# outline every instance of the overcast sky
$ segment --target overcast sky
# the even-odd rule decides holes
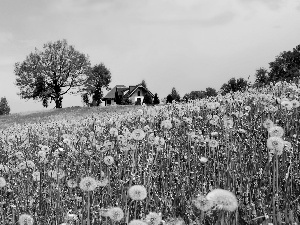
[[[0,0],[0,97],[6,96],[10,105],[12,113],[39,110],[43,109],[42,104],[38,102],[22,100],[17,94],[19,89],[15,86],[14,63],[24,61],[26,56],[36,48],[41,49],[44,43],[65,39],[79,51],[89,56],[92,65],[103,62],[110,70],[112,74],[111,88],[117,84],[130,85],[135,85],[145,79],[150,91],[157,94],[161,98],[166,97],[174,86],[181,96],[193,90],[203,90],[207,87],[212,87],[219,90],[221,85],[233,77],[241,77],[246,78],[250,75],[252,81],[256,70],[260,67],[268,67],[268,63],[274,60],[280,52],[291,50],[300,43],[300,0],[50,0]],[[64,97],[63,107],[82,105],[80,96],[71,97]],[[53,104],[48,108],[54,108]]]

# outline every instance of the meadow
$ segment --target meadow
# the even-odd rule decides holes
[[[233,225],[244,224],[300,224],[300,173],[299,128],[300,124],[299,101],[300,85],[292,83],[281,82],[262,88],[249,90],[243,93],[238,92],[225,95],[186,102],[155,106],[144,106],[77,108],[25,115],[11,115],[0,118],[0,224],[42,225],[51,224],[75,225],[120,224],[140,225],[221,224]]]

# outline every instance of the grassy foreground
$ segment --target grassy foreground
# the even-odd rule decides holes
[[[155,107],[140,107],[78,108],[21,116],[9,116],[1,118],[0,143],[0,219],[2,224],[34,224],[177,224],[299,224],[300,216],[300,193],[299,116],[299,105],[298,98],[300,90],[297,84],[279,83],[262,89],[194,101],[184,104],[174,104]]]

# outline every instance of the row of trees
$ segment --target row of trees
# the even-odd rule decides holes
[[[56,108],[62,108],[62,104],[63,96],[68,93],[73,94],[81,94],[83,102],[87,105],[92,106],[96,106],[100,105],[103,94],[103,88],[109,90],[108,86],[111,81],[111,72],[105,67],[103,63],[98,64],[92,67],[90,62],[88,56],[76,50],[73,46],[69,45],[66,40],[61,40],[54,42],[49,42],[44,45],[42,51],[35,49],[35,52],[29,54],[23,62],[16,63],[14,71],[16,76],[16,84],[20,90],[19,94],[22,99],[31,99],[41,101],[44,107],[48,107],[50,101],[50,103],[54,100]]]
[[[272,82],[274,83],[280,81],[299,81],[300,75],[300,44],[291,51],[285,51],[281,53],[276,57],[274,61],[269,63],[269,69],[262,67],[256,70],[255,75],[255,80],[253,84],[243,78],[231,78],[228,82],[223,84],[220,89],[219,93],[223,95],[231,92],[244,91],[250,87],[262,87],[271,83]],[[183,99],[199,99],[211,96],[217,95],[216,89],[211,88],[207,88],[206,91],[193,91],[189,93],[184,95]],[[167,101],[171,99],[172,93],[167,97]]]

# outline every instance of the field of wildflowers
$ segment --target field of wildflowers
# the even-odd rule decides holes
[[[207,99],[157,106],[127,107],[99,112],[95,110],[78,113],[58,114],[41,119],[7,125],[0,130],[0,224],[42,225],[51,224],[75,225],[118,224],[143,225],[176,224],[300,224],[300,172],[299,129],[300,123],[299,104],[300,85],[282,82],[257,90],[251,89],[243,93],[234,93]]]

